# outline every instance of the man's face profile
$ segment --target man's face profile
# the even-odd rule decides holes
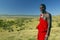
[[[42,6],[40,6],[40,11],[44,11],[46,9]]]

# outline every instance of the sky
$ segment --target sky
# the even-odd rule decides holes
[[[53,15],[60,15],[60,0],[0,0],[0,15],[40,15],[41,11],[40,13],[40,8],[39,8],[41,3],[45,4],[47,8],[46,11],[47,11]]]

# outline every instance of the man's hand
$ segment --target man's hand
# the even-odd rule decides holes
[[[45,40],[48,40],[48,34],[45,35]]]

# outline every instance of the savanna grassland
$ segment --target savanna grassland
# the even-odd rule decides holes
[[[37,40],[37,36],[38,30],[36,28],[39,22],[39,16],[32,16],[28,15],[30,16],[0,16],[0,40]],[[52,26],[50,34],[49,40],[60,40],[60,16],[53,16],[52,19]]]

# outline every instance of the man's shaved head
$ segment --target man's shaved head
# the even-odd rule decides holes
[[[40,6],[44,7],[46,10],[46,5],[44,4],[40,4]]]
[[[42,13],[46,12],[46,5],[44,4],[40,4],[40,10]]]

